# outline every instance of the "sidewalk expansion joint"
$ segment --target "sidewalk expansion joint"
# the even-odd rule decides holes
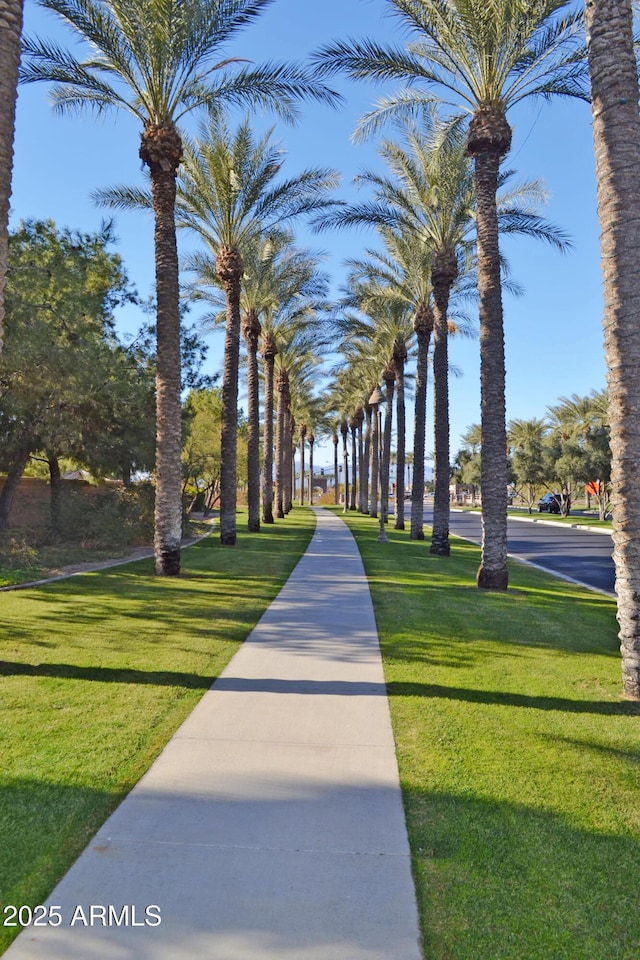
[[[292,853],[306,855],[337,857],[351,856],[385,858],[399,860],[410,860],[410,853],[399,853],[352,849],[331,849],[260,845],[262,844],[231,844],[168,840],[145,840],[110,838],[103,840],[96,838],[96,842],[91,846],[101,853],[106,853],[116,846],[178,847],[182,848],[197,849],[252,851],[266,853]]]

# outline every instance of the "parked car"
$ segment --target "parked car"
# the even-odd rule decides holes
[[[548,512],[552,514],[561,514],[562,494],[560,493],[547,493],[538,501],[538,508],[539,512]]]

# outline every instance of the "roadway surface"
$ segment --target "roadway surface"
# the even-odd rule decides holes
[[[532,520],[508,519],[508,554],[591,587],[613,594],[615,575],[612,557],[612,541],[610,535],[546,521],[540,522],[541,515],[534,514]],[[479,513],[452,511],[450,517],[450,533],[477,543],[481,543],[481,518]],[[433,508],[430,502],[425,507],[424,520],[427,525],[432,523]]]

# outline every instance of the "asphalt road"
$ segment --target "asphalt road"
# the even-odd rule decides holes
[[[535,564],[553,573],[558,573],[590,586],[613,594],[615,578],[611,537],[603,533],[573,528],[568,525],[508,519],[508,550],[511,555]],[[481,519],[479,514],[452,510],[450,518],[450,533],[478,543],[481,543]],[[428,526],[432,519],[432,505],[428,503],[425,507],[424,521]]]

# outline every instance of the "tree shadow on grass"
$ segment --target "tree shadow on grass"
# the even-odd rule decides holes
[[[392,681],[387,684],[388,696],[432,698],[499,706],[509,706],[546,711],[555,711],[620,716],[640,716],[640,702],[626,701],[603,701],[581,700],[557,697],[532,696],[510,692],[472,689],[434,684],[411,682]]]
[[[209,689],[216,675],[202,676],[197,674],[166,671],[144,671],[128,668],[111,668],[55,663],[41,663],[37,664],[0,660],[0,676],[48,677],[62,679],[102,682],[182,687],[186,689]]]
[[[407,788],[405,798],[419,904],[422,915],[426,956],[435,960],[589,960],[636,960],[640,955],[640,926],[635,922],[640,904],[636,886],[628,881],[640,870],[640,842],[630,835],[614,835],[582,829],[564,817],[527,806],[472,797]]]

